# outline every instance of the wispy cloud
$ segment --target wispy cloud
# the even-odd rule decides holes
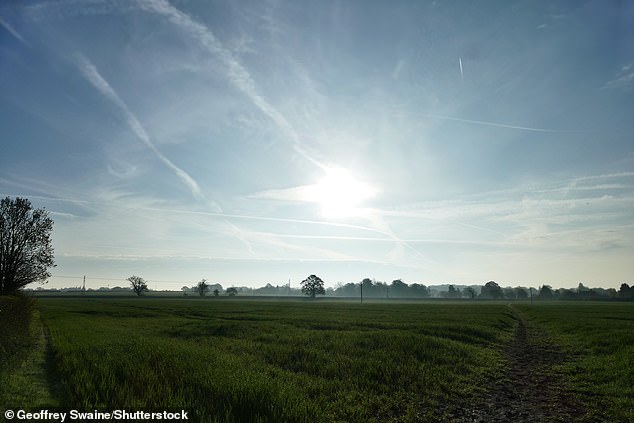
[[[128,125],[137,138],[147,146],[155,155],[160,160],[169,168],[173,171],[178,178],[188,187],[194,196],[199,199],[204,198],[196,181],[188,174],[174,163],[161,152],[158,149],[151,140],[149,136],[137,118],[130,110],[125,102],[121,99],[117,93],[98,71],[96,67],[83,54],[76,54],[75,59],[81,73],[99,92],[113,103],[123,115]]]
[[[474,119],[469,119],[452,116],[442,115],[430,113],[420,113],[419,115],[426,118],[441,120],[445,120],[477,125],[494,127],[517,130],[533,132],[548,133],[570,134],[571,133],[583,133],[588,131],[579,130],[557,129],[545,128],[521,125],[516,125],[500,122],[486,121]],[[461,76],[462,74],[462,66],[461,68]]]
[[[209,28],[173,6],[167,0],[139,0],[140,7],[149,12],[156,13],[164,17],[197,40],[208,52],[218,58],[225,68],[226,74],[231,84],[241,92],[263,113],[273,121],[276,125],[291,141],[296,152],[315,165],[323,169],[324,165],[310,154],[302,143],[300,135],[284,115],[259,92],[254,80],[249,72],[232,53],[229,49],[225,48],[220,41]]]
[[[398,80],[403,69],[405,65],[405,61],[402,59],[396,63],[391,75],[393,80]]]
[[[23,38],[21,34],[16,31],[13,27],[0,16],[0,26],[1,26],[5,29],[12,35],[26,46],[29,46],[28,42]]]
[[[606,82],[603,87],[605,89],[620,89],[629,90],[634,88],[634,61],[633,63],[629,63],[621,67],[614,78]]]

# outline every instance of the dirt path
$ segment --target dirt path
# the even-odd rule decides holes
[[[563,389],[561,377],[554,367],[569,359],[557,345],[550,341],[546,333],[535,324],[526,319],[516,310],[510,307],[517,320],[514,337],[505,350],[506,368],[501,378],[496,381],[485,398],[483,406],[471,412],[469,416],[455,420],[462,422],[511,422],[515,423],[538,422],[564,422],[581,421],[584,413],[582,407]]]

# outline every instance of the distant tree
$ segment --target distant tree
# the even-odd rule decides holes
[[[505,299],[513,300],[517,298],[517,295],[515,289],[511,288],[503,288],[503,294]]]
[[[207,284],[205,279],[202,279],[196,286],[197,291],[200,296],[204,296],[209,289],[209,285]]]
[[[227,288],[226,293],[229,296],[236,296],[238,294],[238,290],[234,287],[229,287],[231,288]]]
[[[346,296],[350,297],[355,296],[355,297],[359,295],[359,284],[356,284],[351,282],[340,286],[336,288],[335,293],[336,295],[341,296]]]
[[[361,293],[362,297],[370,297],[373,291],[373,283],[371,279],[369,278],[365,278],[361,281],[360,285]]]
[[[463,295],[467,298],[471,298],[471,299],[475,298],[476,294],[475,289],[472,287],[467,287],[463,289]]]
[[[390,296],[395,297],[400,297],[407,296],[409,290],[409,286],[400,279],[395,279],[397,280],[393,280],[389,288]]]
[[[0,201],[0,295],[9,294],[33,282],[44,282],[50,275],[47,268],[55,266],[51,241],[51,235],[53,223],[44,209],[33,209],[28,199],[20,198],[11,199],[7,197]]]
[[[618,292],[619,297],[624,298],[633,298],[634,296],[634,286],[630,287],[627,283],[622,283]]]
[[[521,287],[516,287],[515,289],[514,287],[515,294],[517,299],[527,299],[529,295],[526,289]]]
[[[219,291],[218,289],[214,289],[213,292],[214,296],[217,296],[215,297],[219,296]]]
[[[317,294],[318,295],[325,295],[324,282],[320,278],[315,275],[310,275],[309,277],[301,282],[302,289],[302,293],[311,297],[311,298],[315,298]]]
[[[190,288],[187,286],[183,286],[181,289],[181,290],[185,296],[187,296],[187,292],[188,292]]]
[[[148,291],[148,289],[147,282],[142,278],[134,275],[126,279],[130,282],[130,283],[134,292],[138,295],[136,296],[141,296],[143,292]]]
[[[487,299],[501,299],[503,296],[503,291],[501,287],[497,283],[493,281],[489,281],[483,286],[481,290],[480,297]]]
[[[552,299],[554,298],[554,294],[551,286],[549,285],[544,285],[540,288],[539,293],[540,300],[541,299]]]
[[[410,286],[410,292],[412,292],[413,296],[416,297],[421,297],[425,298],[430,296],[430,292],[429,288],[422,284],[414,283]]]
[[[462,295],[461,294],[460,290],[455,288],[454,285],[450,285],[448,286],[447,297],[450,298],[458,298]]]

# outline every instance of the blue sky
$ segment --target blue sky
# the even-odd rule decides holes
[[[436,1],[396,2],[369,1],[329,2],[140,0],[136,1],[71,0],[10,2],[0,4],[0,195],[27,196],[36,206],[48,209],[55,222],[53,237],[57,264],[49,287],[74,285],[86,274],[89,287],[120,284],[133,273],[145,277],[158,289],[176,289],[204,278],[225,285],[297,284],[309,274],[318,274],[328,286],[370,278],[430,284],[454,283],[477,284],[496,279],[501,285],[618,286],[633,279],[634,268],[634,3],[597,1],[489,2]]]

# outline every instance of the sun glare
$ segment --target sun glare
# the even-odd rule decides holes
[[[325,177],[312,187],[310,195],[321,207],[323,216],[329,218],[342,218],[360,216],[363,214],[363,210],[359,207],[364,201],[372,197],[376,194],[376,190],[368,184],[357,179],[347,169],[337,168],[327,168]]]

